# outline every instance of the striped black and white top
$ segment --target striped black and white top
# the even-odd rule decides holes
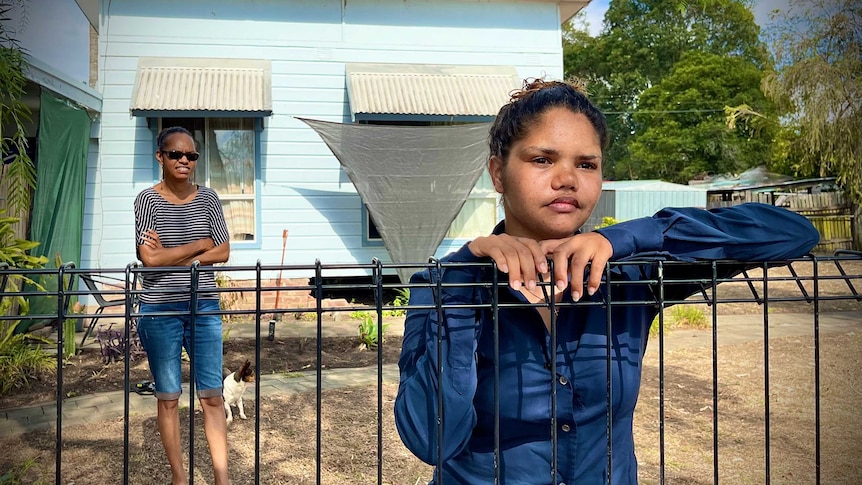
[[[167,248],[180,246],[205,238],[211,238],[216,246],[228,241],[229,235],[220,201],[214,190],[198,185],[197,193],[191,201],[183,204],[173,204],[165,199],[151,187],[140,192],[134,202],[136,241],[137,246],[143,244],[142,234],[151,229],[158,233],[161,244]],[[142,289],[146,291],[140,296],[140,301],[147,303],[159,303],[190,301],[190,273],[186,271],[181,273],[171,272],[142,272]],[[201,272],[198,287],[203,290],[216,288],[214,272]],[[218,299],[218,293],[214,292],[199,293],[198,299]]]

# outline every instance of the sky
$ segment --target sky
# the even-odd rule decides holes
[[[10,23],[4,23],[4,27],[14,29],[17,33],[16,38],[27,53],[62,72],[72,81],[87,84],[89,75],[89,24],[75,0],[23,0],[27,23],[21,25],[21,10],[16,8]],[[13,4],[21,3],[21,0],[14,0]]]
[[[600,32],[604,15],[608,8],[609,0],[592,0],[584,10],[591,35],[596,36]],[[773,10],[782,9],[786,9],[787,0],[754,0],[754,5],[752,9],[754,13],[756,23],[762,27],[767,26],[770,22],[770,14]]]
[[[72,81],[87,83],[89,74],[88,58],[89,34],[89,24],[74,0],[19,0],[13,3],[24,2],[27,13],[28,24],[18,30],[19,23],[13,15],[13,24],[18,32],[17,37],[21,44],[31,55],[62,72]],[[592,35],[597,35],[601,29],[603,17],[608,7],[609,0],[592,0],[585,10],[587,21]],[[785,8],[786,0],[754,0],[755,4],[753,9],[756,21],[763,27],[769,23],[769,14],[773,9]]]

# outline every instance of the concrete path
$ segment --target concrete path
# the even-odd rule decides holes
[[[71,426],[121,418],[124,414],[124,392],[116,391],[68,398],[63,403],[63,426]],[[23,433],[28,431],[53,428],[56,423],[57,410],[55,403],[4,411],[0,411],[0,436]],[[763,315],[719,315],[717,324],[719,345],[731,345],[763,339]],[[314,391],[317,383],[317,371],[307,371],[288,375],[263,375],[260,380],[261,396],[290,395]],[[796,336],[813,338],[814,319],[812,314],[781,313],[769,315],[769,338]],[[325,370],[321,373],[323,390],[373,385],[377,384],[377,366],[366,368]],[[862,310],[858,311],[820,314],[820,334],[862,331]],[[667,351],[677,348],[708,347],[712,346],[712,330],[676,330],[665,334],[664,344]],[[286,321],[277,323],[276,336],[317,336],[317,324],[312,321]],[[156,405],[153,396],[141,396],[131,391],[129,395],[130,415],[155,415]],[[324,322],[321,330],[324,336],[355,335],[357,322],[353,320]],[[233,326],[229,338],[255,337],[255,325],[243,324]],[[398,370],[396,364],[383,365],[383,382],[395,385],[398,381]],[[387,332],[398,335],[403,334],[403,319],[391,319]],[[269,326],[265,324],[261,326],[261,338],[266,338]],[[249,389],[247,398],[254,399],[254,389]],[[188,397],[188,386],[184,385],[184,400]],[[655,340],[649,351],[657,351]]]

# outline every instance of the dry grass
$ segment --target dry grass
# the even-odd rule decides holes
[[[318,463],[316,394],[262,398],[260,425],[260,484],[316,484],[319,464],[321,484],[378,483],[377,424],[377,390],[372,387],[323,392],[321,438]],[[720,484],[759,484],[767,482],[764,352],[762,340],[722,345],[718,348],[718,447],[717,472]],[[669,484],[709,484],[714,482],[712,348],[708,347],[677,347],[668,344],[664,364],[664,479]],[[815,418],[813,339],[799,337],[782,337],[769,340],[769,478],[772,484],[815,484]],[[844,331],[821,336],[821,482],[825,484],[862,484],[862,467],[857,463],[862,447],[859,378],[862,373],[862,332]],[[62,462],[63,484],[121,483],[123,474],[123,421],[64,428]],[[652,343],[644,362],[641,395],[635,418],[635,433],[642,484],[659,483],[661,462],[657,344]],[[396,387],[391,383],[383,387],[381,480],[383,484],[415,485],[429,481],[432,471],[404,449],[393,424],[392,408]],[[55,434],[47,431],[0,438],[0,474],[33,459],[34,464],[20,483],[53,483]],[[169,474],[152,415],[130,417],[129,484],[168,483]],[[247,421],[235,421],[229,432],[231,449],[230,472],[234,484],[255,483],[255,402],[246,402]],[[212,484],[208,454],[199,413],[195,421],[195,484]],[[820,281],[821,296],[849,295],[847,283],[839,278]],[[770,297],[801,295],[794,281],[774,281],[769,284]],[[765,309],[753,303],[722,303],[721,314],[763,313]],[[729,283],[719,286],[719,298],[751,297],[746,283]],[[773,303],[768,311],[811,312],[812,305],[798,301]],[[820,311],[860,310],[859,301],[823,301]],[[666,342],[688,339],[692,331],[666,333]],[[820,275],[838,275],[833,264],[819,267]],[[844,268],[851,274],[862,275],[862,262]],[[790,275],[787,269],[769,270],[770,278]],[[188,412],[181,413],[184,431],[188,428]],[[852,281],[858,291],[862,287],[859,278]],[[813,282],[805,282],[809,292],[813,292]],[[763,283],[754,283],[761,293]],[[759,271],[748,272],[757,278]]]
[[[766,440],[764,350],[762,341],[720,347],[718,354],[718,483],[745,484],[766,484]],[[814,350],[812,341],[789,337],[769,341],[769,403],[770,483],[802,484],[815,483],[815,436]],[[712,353],[708,347],[670,350],[665,358],[665,478],[667,483],[692,484],[714,483]],[[821,484],[862,484],[862,468],[857,462],[862,448],[862,414],[859,410],[860,391],[855,385],[862,370],[862,334],[853,333],[824,335],[821,340]],[[636,439],[642,484],[659,483],[659,427],[658,356],[652,351],[645,361],[642,391],[636,415]]]
[[[718,474],[720,483],[755,484],[766,483],[763,344],[752,342],[719,348]],[[668,351],[665,363],[665,480],[672,484],[713,484],[712,354],[710,348],[685,348]],[[813,350],[811,342],[789,337],[770,341],[770,483],[815,483],[815,438]],[[822,337],[821,484],[862,484],[862,468],[858,464],[862,438],[858,388],[854,385],[862,369],[862,335],[854,333],[829,334]],[[377,483],[377,392],[373,387],[323,392],[321,413],[320,484]],[[260,426],[260,484],[316,484],[317,468],[316,409],[314,393],[295,396],[262,399]],[[64,483],[119,483],[123,473],[122,420],[95,426],[79,426],[64,430],[63,466]],[[642,484],[659,483],[658,358],[652,350],[645,359],[643,386],[635,420],[635,432]],[[431,469],[417,460],[402,446],[391,415],[396,386],[384,385],[382,483],[408,485],[429,481]],[[152,417],[133,416],[130,421],[129,484],[167,483],[169,476]],[[0,440],[6,453],[0,461],[14,464],[35,457],[38,465],[28,473],[26,483],[52,483],[54,433],[38,432]],[[253,484],[255,448],[254,401],[246,403],[247,421],[236,421],[230,430],[232,482]],[[195,424],[196,484],[213,483],[199,415]],[[184,430],[187,426],[187,413],[182,413]]]

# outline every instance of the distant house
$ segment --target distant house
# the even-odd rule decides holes
[[[379,0],[252,1],[76,0],[99,34],[95,89],[102,97],[89,160],[81,266],[93,268],[121,268],[135,259],[132,205],[135,195],[161,178],[154,158],[156,133],[164,126],[177,123],[192,130],[201,148],[196,180],[219,191],[232,236],[231,265],[280,264],[286,229],[285,265],[312,264],[316,258],[325,264],[368,263],[373,259],[390,260],[357,190],[320,137],[299,118],[336,122],[423,126],[457,123],[489,122],[510,91],[528,77],[562,78],[561,25],[589,2],[585,1]],[[498,216],[495,194],[487,177],[482,176],[436,253],[440,257],[492,226]]]
[[[591,230],[600,225],[604,217],[611,217],[621,222],[641,217],[648,217],[666,207],[698,207],[705,208],[707,204],[707,189],[655,180],[627,180],[625,181],[607,181],[603,183],[602,194],[592,215],[585,225],[585,230]]]

